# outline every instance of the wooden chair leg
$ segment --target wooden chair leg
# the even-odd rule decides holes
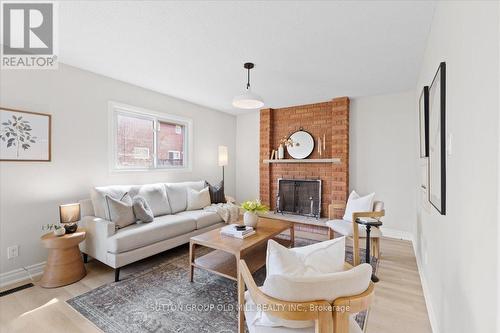
[[[238,333],[245,333],[245,317],[244,312],[245,300],[244,296],[245,290],[245,284],[242,276],[241,273],[238,273]],[[239,266],[239,261],[237,261],[237,262]]]
[[[353,242],[353,266],[356,266],[360,264],[360,260],[359,239],[358,237],[354,237],[352,238]]]
[[[322,311],[319,313],[319,317],[315,325],[315,333],[329,333],[334,332],[333,327],[333,317],[331,312],[329,311]],[[348,333],[347,330],[346,333]]]
[[[349,313],[347,312],[340,312],[336,311],[333,316],[333,320],[334,328],[333,332],[338,333],[349,333]]]
[[[374,250],[373,252],[374,256],[378,259],[380,258],[380,238],[375,238],[371,241],[373,241]]]

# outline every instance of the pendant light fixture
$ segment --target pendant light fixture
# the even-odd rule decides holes
[[[257,109],[263,107],[264,103],[261,97],[253,93],[250,88],[250,69],[254,68],[254,63],[245,63],[243,67],[248,70],[247,77],[247,83],[245,92],[241,95],[234,97],[232,104],[234,107],[242,109]]]

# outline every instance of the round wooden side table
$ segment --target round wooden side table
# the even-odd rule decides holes
[[[78,246],[80,242],[85,239],[86,234],[84,229],[78,228],[77,231],[71,234],[66,234],[62,236],[56,236],[51,232],[44,235],[41,238],[42,243],[49,251],[47,262],[41,279],[39,285],[45,288],[54,288],[70,284],[80,280],[86,275],[86,272],[81,254]]]

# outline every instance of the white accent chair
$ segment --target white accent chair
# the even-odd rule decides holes
[[[364,264],[354,268],[345,262],[345,271],[329,274],[328,281],[337,290],[333,300],[320,300],[305,302],[296,302],[284,301],[265,294],[256,284],[244,260],[240,260],[238,278],[238,302],[239,306],[238,323],[238,333],[245,333],[245,320],[250,333],[362,333],[361,329],[354,319],[354,315],[360,311],[367,310],[374,296],[374,284],[370,282],[371,266]],[[282,326],[275,327],[255,325],[255,321],[258,311],[255,309],[260,309],[278,318],[288,321],[313,321],[314,325],[303,328],[290,328]],[[287,284],[292,288],[304,288],[306,283],[325,283],[325,277],[321,277],[317,282],[300,279],[296,281],[288,280]],[[360,290],[352,295],[347,290]],[[249,290],[245,293],[245,286]]]
[[[373,210],[369,212],[354,212],[352,215],[352,222],[341,219],[333,219],[333,213],[335,209],[344,208],[346,207],[332,204],[329,205],[329,219],[326,223],[329,228],[329,238],[333,239],[336,233],[351,239],[353,243],[353,265],[356,266],[360,264],[359,245],[359,238],[366,238],[366,227],[355,222],[359,218],[370,218],[379,220],[381,218],[385,215],[384,202],[380,201],[374,201],[373,206]],[[371,246],[371,252],[376,258],[380,258],[380,239],[383,235],[379,227],[373,227],[370,232]]]

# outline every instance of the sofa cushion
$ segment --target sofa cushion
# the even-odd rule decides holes
[[[119,200],[122,198],[125,193],[129,192],[131,185],[116,185],[114,186],[110,186],[96,187],[91,189],[91,198],[95,216],[108,220],[111,220],[107,209],[106,200],[106,195],[112,198]]]
[[[187,210],[187,187],[195,190],[200,191],[204,188],[205,182],[203,181],[198,181],[196,182],[167,183],[165,185],[166,191],[170,205],[172,214]]]
[[[158,184],[148,184],[142,185],[132,186],[129,192],[132,197],[139,196],[143,197],[149,205],[155,217],[168,214],[171,214],[171,210],[169,202],[167,196],[164,184],[156,183]]]
[[[194,231],[196,228],[196,224],[195,220],[187,216],[175,215],[165,215],[160,217],[156,217],[153,222],[145,224],[134,224],[122,229],[119,229],[113,236],[109,237],[107,246],[108,252],[115,253],[120,253],[132,250],[188,233]]]
[[[353,237],[353,222],[342,220],[330,220],[326,222],[327,226],[331,228],[335,232],[340,234],[344,236]],[[380,229],[373,226],[370,230],[370,238],[377,238],[382,237],[382,233]],[[356,223],[359,231],[358,236],[361,238],[366,238],[366,226],[362,225]]]
[[[215,212],[208,211],[204,210],[194,210],[190,211],[179,212],[175,215],[178,215],[188,217],[194,219],[196,222],[196,229],[200,229],[219,223],[223,222],[222,218]]]

